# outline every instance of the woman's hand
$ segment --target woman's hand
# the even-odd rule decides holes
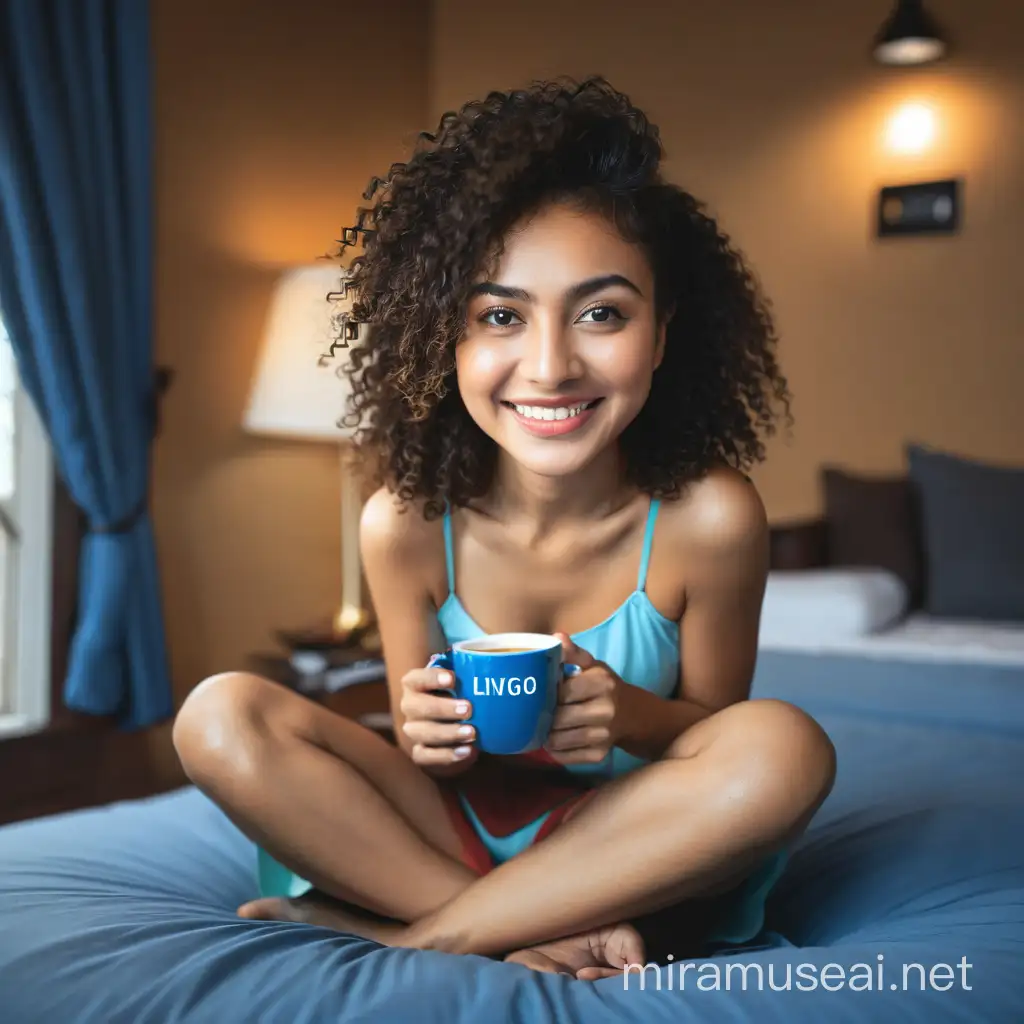
[[[557,633],[563,644],[563,659],[565,663],[578,665],[581,672],[561,681],[558,702],[551,731],[545,744],[546,750],[561,764],[596,764],[604,759],[616,742],[619,699],[624,682],[604,663],[596,660],[589,653],[575,645],[566,633]]]
[[[424,668],[410,671],[402,679],[400,711],[404,720],[402,730],[412,744],[410,754],[413,762],[425,768],[446,766],[469,761],[477,748],[471,746],[476,736],[474,727],[463,722],[473,712],[469,701],[441,695],[431,692],[450,688],[455,681],[451,671],[439,668]]]

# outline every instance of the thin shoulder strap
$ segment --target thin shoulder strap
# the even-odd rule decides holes
[[[644,590],[649,566],[655,524],[660,504],[660,499],[652,499],[650,505],[646,526],[637,583],[637,590]]]
[[[454,552],[453,548],[451,515],[450,506],[447,506],[444,515],[443,522],[445,542],[445,549],[449,594],[455,594]]]

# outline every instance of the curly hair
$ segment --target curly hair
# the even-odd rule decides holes
[[[456,383],[455,350],[465,330],[467,300],[476,276],[499,258],[504,234],[525,216],[550,202],[567,202],[606,215],[626,240],[642,247],[653,270],[657,315],[668,320],[664,357],[644,406],[619,439],[630,481],[653,496],[670,497],[718,463],[744,469],[765,456],[762,435],[771,435],[780,403],[789,417],[789,394],[775,357],[776,338],[769,309],[741,255],[693,196],[660,176],[663,151],[659,131],[627,97],[598,76],[578,83],[563,79],[505,93],[496,92],[442,116],[436,133],[421,133],[408,161],[392,165],[386,179],[373,178],[363,196],[374,205],[358,210],[356,226],[343,231],[342,252],[362,236],[363,252],[352,260],[349,286],[356,290],[352,318],[371,327],[350,352],[351,397],[346,422],[357,428],[356,443],[375,457],[377,476],[405,503],[420,499],[426,518],[439,516],[447,502],[459,507],[488,492],[498,449],[465,410]]]

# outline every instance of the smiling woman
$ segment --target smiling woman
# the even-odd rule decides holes
[[[505,237],[495,279],[479,282],[471,291],[464,334],[456,350],[456,377],[463,404],[481,431],[520,464],[544,475],[577,472],[625,431],[645,404],[665,350],[666,321],[656,308],[653,270],[643,251],[623,238],[613,225],[571,204],[552,203],[523,218]]]
[[[282,869],[264,898],[240,907],[242,917],[308,920],[400,945],[489,955],[592,979],[643,956],[642,917],[685,902],[682,945],[745,942],[760,930],[763,900],[785,864],[786,851],[831,787],[834,762],[829,739],[803,711],[775,701],[748,702],[769,551],[765,509],[742,469],[763,455],[762,437],[789,396],[774,355],[775,332],[749,270],[693,196],[661,178],[659,133],[625,96],[596,78],[580,84],[549,83],[467,104],[372,188],[365,253],[353,261],[354,315],[373,326],[351,355],[357,442],[379,457],[382,485],[365,506],[361,549],[383,644],[398,749],[261,679],[230,671],[194,689],[175,723],[175,743],[189,773]],[[537,743],[491,746],[486,731],[496,701],[499,721],[512,721],[524,695],[497,676],[475,691],[458,654],[487,633],[492,646],[513,635],[545,634],[563,668],[544,689],[544,717],[526,722]],[[354,913],[308,893],[311,888],[393,920]],[[697,900],[714,901],[713,913],[689,913]]]
[[[638,375],[645,364],[656,369],[644,398],[637,392],[588,418],[610,426],[634,412],[619,440],[629,480],[653,495],[668,498],[721,462],[741,466],[763,458],[763,438],[773,431],[780,408],[788,415],[788,389],[776,361],[774,325],[751,270],[697,198],[661,177],[661,137],[644,113],[598,78],[579,84],[545,83],[532,90],[497,93],[444,117],[436,133],[424,133],[409,161],[392,166],[387,180],[374,179],[366,195],[377,200],[344,237],[352,245],[363,231],[367,250],[352,262],[356,317],[373,325],[372,341],[354,346],[351,417],[365,454],[378,460],[382,477],[403,501],[420,500],[429,519],[486,494],[497,470],[495,438],[470,412],[458,377],[475,350],[483,361],[528,342],[530,366],[548,378],[488,398],[544,408],[541,398],[568,405],[605,396],[592,378],[585,390],[569,364],[564,394],[550,392],[561,359],[571,365],[584,338],[593,354],[632,351]]]

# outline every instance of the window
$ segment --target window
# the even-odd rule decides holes
[[[52,525],[52,465],[47,437],[33,405],[20,384],[10,341],[0,316],[0,737],[38,730],[48,722],[50,707],[50,625]]]

